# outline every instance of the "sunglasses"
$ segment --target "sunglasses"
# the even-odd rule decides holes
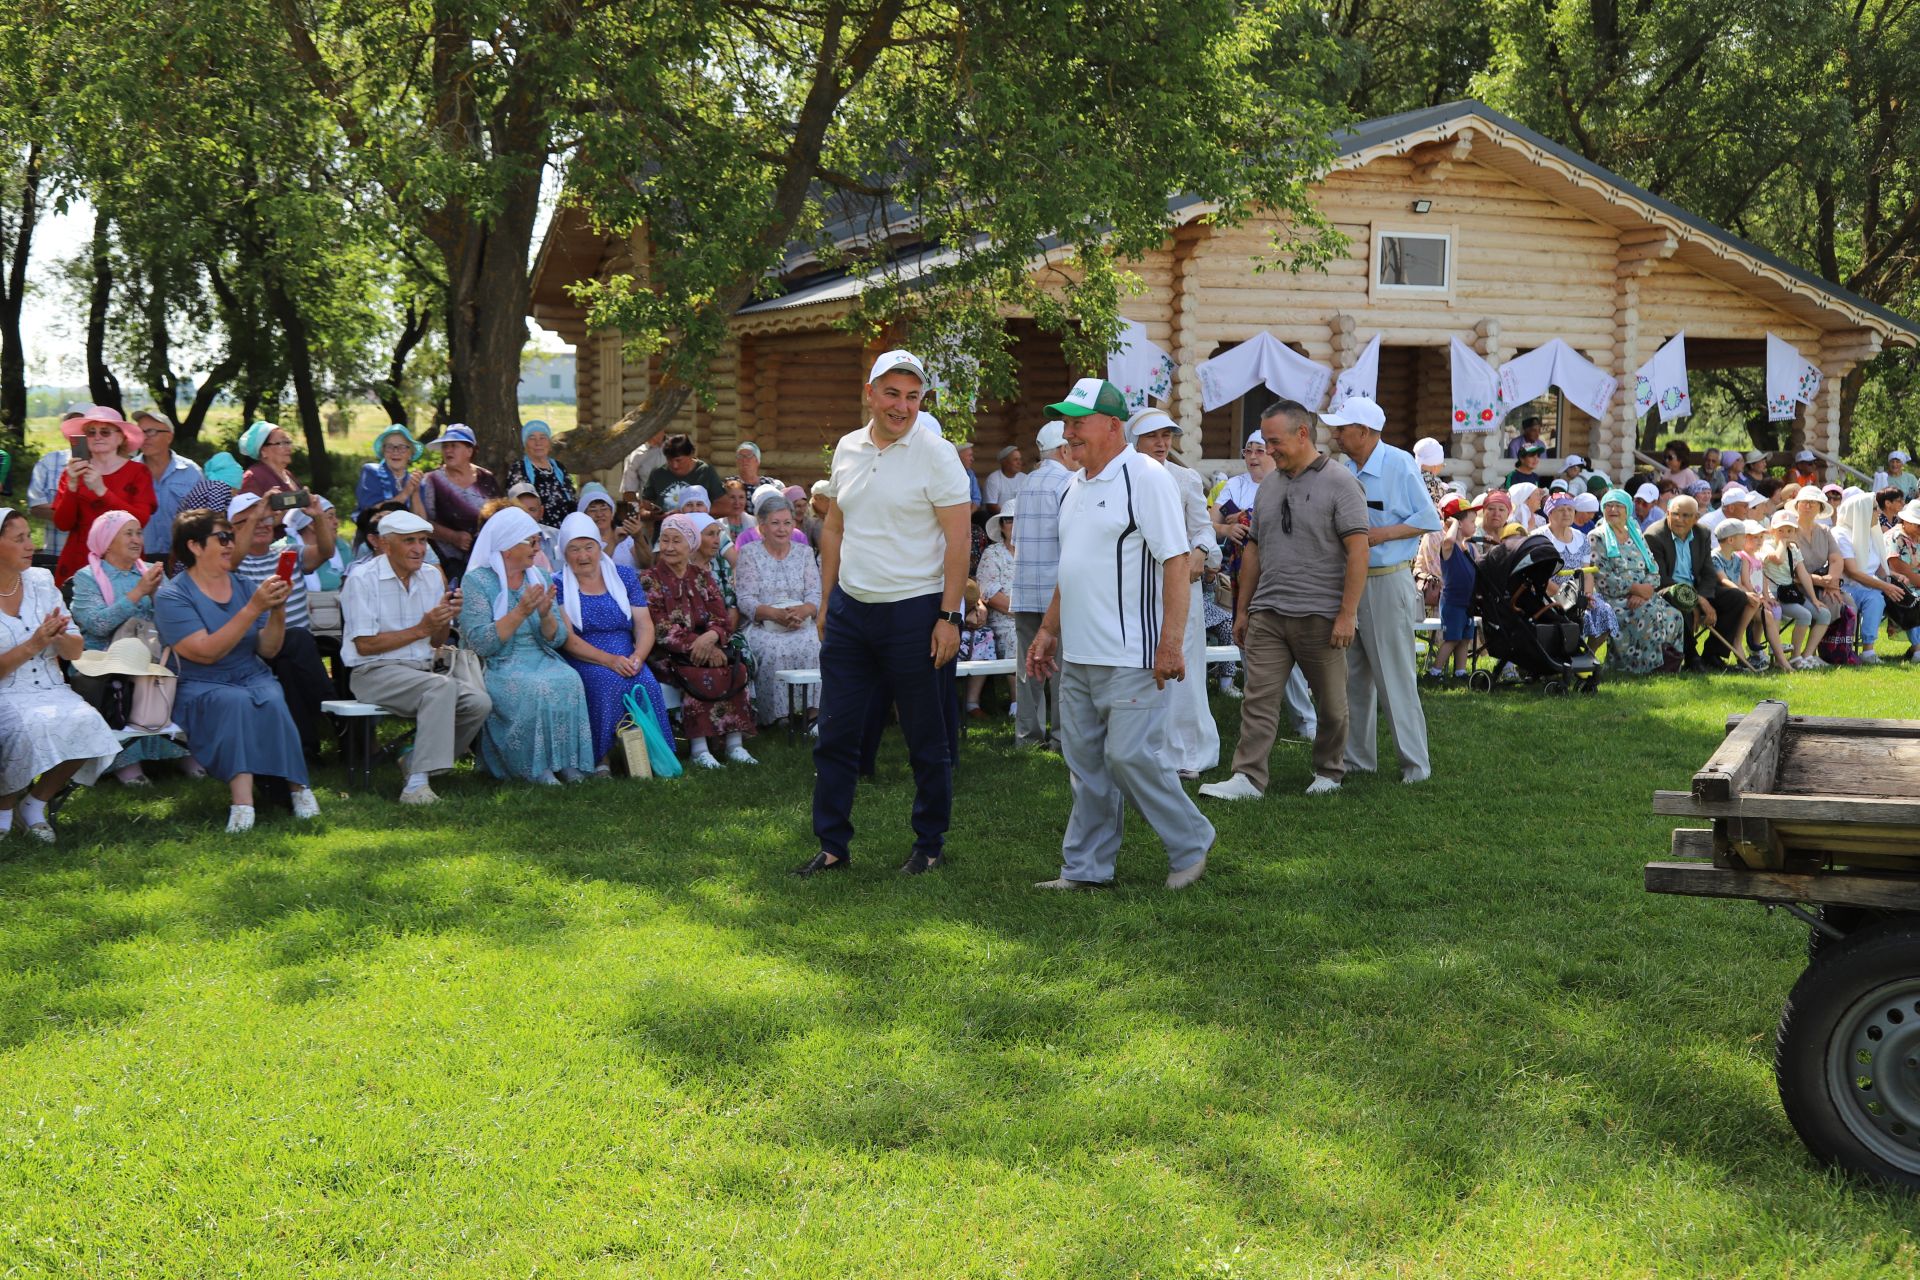
[[[107,439],[120,435],[119,429],[114,427],[106,427],[97,429],[91,428],[84,429],[84,435],[89,438],[96,438]]]
[[[218,542],[224,546],[231,546],[235,541],[235,534],[230,530],[221,530],[210,533],[210,539]]]

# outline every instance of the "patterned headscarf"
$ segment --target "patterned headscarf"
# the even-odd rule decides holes
[[[125,525],[139,523],[135,516],[124,510],[104,512],[94,520],[86,539],[88,568],[101,593],[103,604],[112,604],[116,598],[110,577],[106,572],[102,557],[114,538]],[[150,567],[143,559],[135,559],[134,572],[144,575]]]
[[[1626,513],[1625,523],[1632,543],[1639,553],[1648,571],[1658,573],[1658,567],[1635,518],[1632,498],[1624,490],[1616,488],[1607,492],[1601,500],[1602,514],[1607,506],[1620,505]],[[1605,545],[1607,556],[1618,556],[1622,554],[1619,540],[1610,522],[1603,518],[1594,531]]]
[[[700,538],[706,526],[715,522],[713,518],[705,513],[676,513],[666,517],[661,523],[662,533],[669,529],[677,531],[688,543],[690,554],[697,550]]]

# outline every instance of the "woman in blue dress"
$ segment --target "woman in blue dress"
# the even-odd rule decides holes
[[[265,660],[278,653],[286,631],[284,606],[291,586],[276,576],[256,585],[230,573],[241,552],[223,512],[193,511],[176,518],[172,553],[186,568],[156,593],[156,621],[162,642],[173,649],[170,664],[179,676],[174,714],[206,771],[230,785],[229,833],[246,831],[254,825],[253,780],[256,773],[287,780],[295,816],[303,820],[319,816],[319,805],[308,784],[300,739],[280,685]]]
[[[405,425],[394,423],[377,435],[373,443],[374,461],[363,464],[356,486],[355,505],[357,511],[364,513],[385,500],[400,499],[416,514],[423,514],[419,494],[422,476],[409,470],[422,455],[423,446],[416,442]]]
[[[659,686],[646,661],[654,646],[654,627],[645,592],[635,571],[615,564],[602,545],[595,522],[583,513],[573,513],[560,524],[559,539],[562,555],[560,602],[571,630],[564,647],[568,662],[578,673],[586,694],[597,774],[608,773],[606,761],[625,710],[624,698],[631,691],[652,715],[664,738],[671,743],[673,734]]]
[[[462,586],[460,629],[464,642],[484,661],[486,686],[494,707],[478,739],[481,763],[498,778],[516,777],[544,785],[591,776],[595,760],[586,698],[579,678],[559,655],[571,633],[564,611],[555,607],[555,589],[533,563],[542,527],[516,504],[493,514],[474,540]]]
[[[165,581],[164,569],[140,559],[144,548],[142,524],[128,511],[109,511],[97,517],[87,535],[87,567],[72,578],[71,616],[81,631],[86,651],[106,650],[118,629],[135,619],[153,620],[156,594]],[[185,749],[162,735],[133,738],[113,762],[114,777],[125,786],[149,786],[141,764],[185,758]],[[188,770],[191,776],[203,775],[196,765]]]

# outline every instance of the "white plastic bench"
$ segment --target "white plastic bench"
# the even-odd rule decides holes
[[[377,747],[376,728],[381,719],[398,715],[377,704],[349,699],[322,700],[321,708],[324,713],[348,722],[344,735],[350,788],[357,781],[364,786],[371,787],[373,766],[379,753]]]

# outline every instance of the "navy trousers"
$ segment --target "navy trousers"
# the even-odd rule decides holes
[[[874,705],[890,695],[896,704],[915,779],[916,793],[912,811],[915,850],[931,857],[940,855],[952,808],[953,733],[956,729],[954,664],[935,669],[928,654],[941,604],[938,592],[891,603],[862,604],[836,587],[827,603],[827,627],[820,653],[822,684],[815,757],[814,828],[821,850],[846,858],[853,833],[852,812],[863,747]]]

